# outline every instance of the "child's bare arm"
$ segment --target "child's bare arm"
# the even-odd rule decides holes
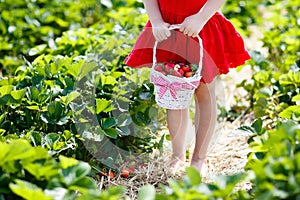
[[[161,15],[157,0],[143,0],[144,5],[150,20],[152,27],[152,31],[154,36],[157,41],[161,41],[167,39],[170,35],[171,34],[168,28],[170,24],[169,24],[165,22],[164,21]]]
[[[201,8],[199,12],[186,18],[185,19],[182,24],[180,31],[189,36],[196,37],[210,18],[219,10],[226,1],[227,0],[208,0],[205,5]]]

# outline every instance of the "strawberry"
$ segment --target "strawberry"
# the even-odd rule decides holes
[[[182,76],[184,76],[185,73],[183,69],[179,68],[178,71],[181,75]]]
[[[110,179],[112,179],[114,178],[114,173],[112,171],[106,172],[100,171],[99,174],[100,176],[104,176],[108,177],[109,175]]]
[[[182,75],[179,71],[173,70],[172,73],[173,76],[182,77]]]
[[[187,72],[186,72],[184,76],[188,78],[194,75],[194,72],[190,71],[189,71]]]
[[[110,179],[113,179],[114,177],[114,173],[111,171],[109,171],[109,175]]]
[[[161,72],[163,71],[163,65],[158,64],[158,65],[155,66],[155,70]]]
[[[130,170],[127,168],[126,168],[121,172],[121,176],[124,178],[128,178],[130,174]]]
[[[184,70],[184,72],[186,72],[191,71],[191,67],[189,65],[185,65],[180,68]]]
[[[173,63],[166,63],[164,67],[164,70],[168,73],[170,73],[170,70],[173,69],[174,69],[175,64]]]

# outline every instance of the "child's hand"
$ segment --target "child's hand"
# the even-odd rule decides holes
[[[171,25],[168,23],[164,22],[160,22],[158,23],[153,23],[152,26],[152,31],[154,36],[156,40],[156,41],[160,42],[168,38],[171,34],[170,30],[167,28]]]
[[[180,31],[189,36],[196,37],[202,29],[205,23],[201,19],[198,13],[193,15],[186,17],[181,25]]]

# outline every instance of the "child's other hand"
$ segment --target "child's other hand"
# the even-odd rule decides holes
[[[189,36],[196,37],[202,29],[204,25],[203,20],[202,21],[198,14],[199,13],[192,15],[188,17],[186,17],[181,25],[180,31]]]
[[[156,40],[156,41],[160,42],[168,38],[171,34],[170,30],[167,28],[171,25],[168,23],[164,22],[160,22],[158,23],[153,23],[152,26],[152,31],[154,36]]]

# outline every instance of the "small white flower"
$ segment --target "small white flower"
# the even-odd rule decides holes
[[[175,69],[177,72],[180,67],[179,63],[178,65],[177,63],[174,67],[174,71]]]

